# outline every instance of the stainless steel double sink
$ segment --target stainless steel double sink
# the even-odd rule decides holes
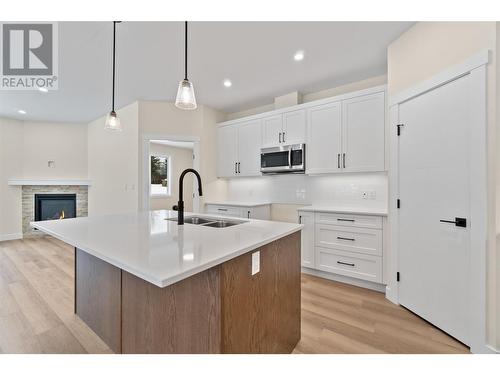
[[[241,224],[248,222],[243,220],[226,219],[210,217],[192,216],[188,216],[184,218],[184,223],[216,228],[222,228],[229,227]],[[168,220],[177,222],[178,218],[170,218],[166,220]]]

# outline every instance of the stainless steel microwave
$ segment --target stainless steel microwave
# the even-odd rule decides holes
[[[305,173],[305,144],[294,144],[292,145],[288,145],[266,148],[261,148],[261,172],[265,174],[290,173]]]

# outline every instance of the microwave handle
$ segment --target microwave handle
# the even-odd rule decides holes
[[[292,169],[292,150],[290,147],[288,154],[288,160],[289,168]]]

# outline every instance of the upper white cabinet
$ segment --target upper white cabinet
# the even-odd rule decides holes
[[[220,124],[218,128],[218,149],[217,168],[219,177],[250,176],[260,175],[260,148],[306,143],[306,174],[324,174],[354,172],[373,172],[385,170],[385,131],[386,91],[384,85],[373,88],[307,103],[292,107],[252,116],[246,119],[240,119]]]
[[[306,136],[306,111],[302,109],[268,117],[263,118],[262,123],[262,147],[272,147],[287,144],[304,143]]]
[[[342,146],[343,156],[343,171],[348,172],[384,171],[385,150],[384,143],[385,138],[384,134],[385,124],[385,101],[384,92],[372,94],[347,100],[342,102],[342,124],[343,142]]]
[[[220,177],[229,177],[236,176],[237,172],[237,161],[238,157],[237,146],[237,127],[233,125],[217,128],[217,175]]]
[[[262,147],[268,147],[278,145],[282,143],[283,119],[281,114],[275,116],[267,117],[262,120]]]
[[[385,167],[385,92],[356,97],[336,102],[324,104],[316,107],[309,108],[308,112],[306,173],[312,174],[329,173],[356,172],[384,171]]]
[[[342,109],[341,102],[334,102],[308,109],[308,119],[306,153],[306,169],[307,173],[335,173],[341,171],[341,144],[342,146],[341,137],[342,122],[341,109]]]
[[[260,154],[261,132],[261,120],[254,120],[226,126],[217,128],[217,177],[256,176],[260,175]]]

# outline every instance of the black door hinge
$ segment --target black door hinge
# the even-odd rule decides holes
[[[405,124],[398,124],[396,125],[397,127],[397,136],[400,136],[401,134],[401,127],[405,126],[403,125]]]
[[[397,207],[399,210],[400,206],[400,199],[397,199]]]
[[[401,281],[400,280],[400,274],[398,271],[396,277],[397,282]]]

